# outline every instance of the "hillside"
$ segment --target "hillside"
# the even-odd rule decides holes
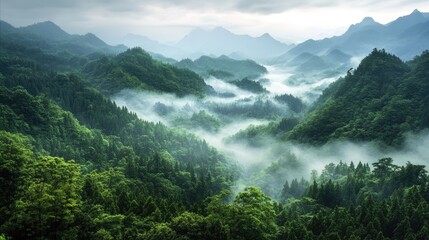
[[[45,1],[41,4],[33,1],[1,1],[1,17],[16,23],[35,22],[49,17],[78,32],[94,31],[112,41],[119,41],[120,35],[130,31],[143,35],[128,35],[128,44],[142,45],[148,49],[109,45],[94,34],[72,35],[50,21],[17,28],[0,20],[0,240],[263,240],[428,240],[429,232],[429,69],[429,49],[412,58],[416,51],[428,48],[428,14],[417,11],[384,25],[369,17],[349,28],[345,34],[321,40],[309,40],[276,59],[272,65],[260,65],[256,61],[267,63],[290,48],[267,34],[256,37],[235,34],[221,27],[208,31],[197,28],[175,45],[173,41],[195,27],[208,27],[222,24],[238,31],[260,34],[277,28],[285,34],[318,34],[307,29],[319,14],[329,13],[345,22],[363,10],[389,9],[382,14],[402,13],[411,3],[361,5],[345,10],[354,3],[333,4],[248,1],[228,2],[173,1],[113,2]],[[188,56],[179,62],[165,52]],[[322,31],[334,29],[336,22],[317,29]],[[149,39],[145,35],[158,36],[165,44]],[[331,22],[329,17],[315,25]],[[384,46],[387,50],[379,50],[373,46]]]
[[[410,62],[405,63],[395,56],[387,53],[383,50],[375,50],[364,59],[356,70],[348,73],[346,77],[340,79],[323,93],[321,97],[324,102],[301,124],[296,127],[287,135],[287,139],[318,144],[322,144],[334,139],[348,139],[356,141],[367,141],[376,140],[390,145],[400,143],[406,133],[410,131],[417,131],[429,127],[429,116],[428,103],[429,82],[427,77],[429,70],[429,52],[425,52]]]
[[[40,48],[48,53],[65,55],[69,54],[79,56],[87,56],[99,51],[104,54],[116,54],[125,51],[126,47],[122,45],[114,46],[110,46],[93,34],[89,33],[85,35],[72,35],[66,32],[54,23],[50,21],[38,23],[24,27],[16,28],[5,22],[0,20],[1,22],[0,35],[0,40],[9,44],[18,44],[30,47]]]
[[[189,69],[205,77],[208,76],[213,76],[221,79],[228,80],[234,80],[246,78],[256,78],[267,72],[266,68],[262,66],[251,60],[235,60],[223,55],[217,58],[203,56],[193,61],[189,59],[183,60],[175,64],[176,67]]]
[[[118,92],[123,89],[129,89],[152,90],[173,93],[182,96],[192,94],[202,97],[207,87],[202,78],[190,70],[184,69],[180,69],[171,65],[162,63],[153,59],[150,55],[140,48],[133,48],[112,58],[104,57],[88,64],[84,70],[93,85],[109,94],[113,94]]]
[[[34,239],[41,238],[56,239],[66,236],[74,239],[121,238],[125,235],[132,240],[142,236],[157,221],[171,219],[208,197],[228,188],[234,178],[234,166],[215,150],[189,133],[169,129],[163,125],[139,120],[136,115],[110,101],[76,75],[53,72],[30,60],[8,55],[0,57],[0,133],[1,209],[0,232],[16,239]],[[149,225],[143,229],[139,227],[142,221]],[[125,230],[116,231],[118,227]]]

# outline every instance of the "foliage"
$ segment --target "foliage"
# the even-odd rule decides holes
[[[2,113],[0,119],[0,130],[1,212],[0,232],[15,239],[57,239],[61,238],[80,239],[131,239],[142,238],[159,222],[169,221],[184,211],[196,208],[207,197],[229,188],[235,177],[234,166],[215,150],[191,134],[178,130],[171,130],[161,124],[148,123],[139,119],[125,108],[119,108],[75,74],[59,74],[48,70],[30,60],[7,55],[0,58],[0,108]]]
[[[175,126],[179,126],[184,127],[190,129],[202,129],[209,132],[215,132],[219,131],[220,127],[221,127],[222,123],[220,120],[213,116],[209,114],[206,111],[202,110],[196,113],[195,113],[188,119],[183,118],[179,118],[174,121],[175,125]]]
[[[296,97],[291,94],[281,94],[283,95],[279,95],[275,96],[275,100],[282,103],[286,103],[291,110],[297,113],[298,113],[302,112],[305,108],[306,107],[302,100]]]
[[[299,120],[296,118],[283,118],[277,122],[274,121],[267,124],[257,125],[251,125],[244,129],[237,132],[237,133],[226,139],[227,142],[245,143],[250,146],[255,147],[261,147],[267,144],[270,139],[275,139],[277,138],[286,132],[292,130],[295,126],[299,124]]]
[[[235,81],[231,82],[231,83],[244,90],[255,93],[264,93],[268,91],[264,88],[262,86],[259,82],[253,81],[246,78],[241,79],[243,80]]]
[[[410,236],[414,239],[420,239],[427,231],[427,218],[429,214],[429,198],[428,191],[429,184],[427,172],[422,166],[409,163],[400,167],[393,164],[391,158],[383,158],[372,164],[375,168],[371,171],[369,165],[360,163],[356,166],[352,163],[348,165],[344,163],[326,165],[321,175],[314,179],[313,183],[307,187],[306,197],[293,201],[281,208],[279,216],[280,224],[284,224],[285,228],[281,235],[289,239],[319,239],[323,236],[334,236],[338,239],[406,239]],[[291,187],[283,190],[282,196],[291,199],[292,195]]]
[[[90,63],[86,66],[85,71],[90,82],[99,89],[109,94],[113,94],[118,92],[123,89],[136,89],[153,90],[171,93],[181,96],[192,94],[202,97],[206,89],[206,85],[201,77],[189,70],[185,69],[180,69],[171,65],[162,63],[153,59],[150,55],[140,48],[132,48],[112,58],[104,57]]]
[[[403,140],[405,132],[416,131],[429,127],[429,115],[427,94],[429,90],[429,83],[427,79],[429,68],[429,52],[425,52],[407,64],[403,63],[400,59],[381,50],[375,50],[369,56],[364,59],[356,70],[349,73],[325,91],[321,105],[308,117],[306,121],[299,125],[285,137],[289,139],[318,144],[323,144],[330,140],[343,138],[361,141],[376,140],[391,145],[399,145]]]
[[[163,125],[143,121],[125,108],[121,108],[88,84],[88,80],[105,91],[117,90],[125,86],[148,88],[184,94],[200,94],[204,86],[195,74],[156,62],[140,49],[133,49],[114,58],[102,57],[89,65],[83,75],[79,68],[93,57],[61,57],[54,48],[52,52],[36,48],[22,47],[9,42],[0,46],[0,239],[426,239],[429,231],[429,179],[425,166],[408,163],[402,166],[395,165],[392,158],[383,158],[372,164],[373,168],[367,163],[327,164],[319,176],[313,172],[311,181],[294,179],[286,182],[280,190],[260,181],[261,188],[278,197],[278,203],[255,187],[246,187],[234,196],[229,191],[238,173],[237,167],[205,142],[182,130],[170,129]],[[373,117],[379,132],[361,133],[384,141],[388,137],[397,138],[396,124],[402,131],[427,127],[427,81],[428,52],[406,64],[382,51],[374,51],[353,74],[348,75],[331,91],[320,111],[335,120],[325,126],[328,130],[349,119],[345,111],[358,115],[372,107],[368,117]],[[273,118],[278,118],[277,111],[272,103],[259,100],[249,108],[239,104],[226,108],[211,107],[228,115],[252,114],[259,117],[273,114]],[[280,134],[293,128],[299,121],[291,118],[262,127],[253,127],[241,133],[247,137],[256,137],[266,133]],[[285,169],[300,169],[296,158],[285,155],[265,170],[265,174],[277,179],[286,179]],[[206,112],[200,112],[189,118],[190,124],[216,131],[218,121]],[[117,76],[124,77],[111,88],[101,85],[101,80]],[[334,131],[335,137],[346,136],[348,127],[341,127]],[[157,105],[158,112],[168,114],[167,106]],[[348,108],[349,101],[354,108],[360,104],[363,108],[356,112]],[[364,100],[354,100],[348,94],[349,90]],[[75,70],[77,74],[54,72],[67,69]],[[290,95],[277,100],[295,101]],[[310,122],[306,122],[293,130],[305,128]],[[98,41],[92,36],[86,36],[90,42]],[[326,139],[323,134],[316,135],[316,139]],[[338,110],[338,115],[333,115],[331,107]],[[410,103],[416,112],[410,111]]]
[[[251,60],[235,60],[230,58],[226,56],[221,56],[217,58],[214,58],[206,56],[203,56],[193,61],[189,59],[185,59],[175,64],[175,66],[192,70],[204,77],[213,76],[217,78],[229,81],[231,80],[247,78],[256,78],[267,72],[266,68],[262,66]]]

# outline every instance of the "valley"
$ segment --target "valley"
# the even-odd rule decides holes
[[[112,46],[93,34],[70,34],[51,21],[16,28],[5,21],[0,22],[0,204],[0,239],[425,239],[429,233],[429,178],[427,170],[429,160],[429,44],[428,14],[416,10],[384,25],[369,17],[351,26],[342,35],[295,44],[283,43],[266,34],[256,37],[234,33],[220,26],[211,30],[195,29],[175,44],[162,44],[143,36],[128,34],[119,45]]]

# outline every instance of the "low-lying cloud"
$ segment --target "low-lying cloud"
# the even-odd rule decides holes
[[[275,95],[283,93],[291,93],[305,98],[310,93],[317,94],[317,84],[323,84],[323,81],[310,81],[306,83],[302,83],[296,87],[286,86],[289,75],[284,73],[281,69],[269,69],[268,79],[262,82],[267,89],[278,92],[271,93],[255,94],[242,90],[231,84],[215,78],[206,79],[206,83],[212,85],[219,94],[201,99],[191,96],[179,98],[171,94],[125,90],[117,94],[113,99],[119,106],[125,106],[131,111],[137,113],[139,117],[145,120],[155,122],[161,122],[170,127],[177,127],[177,119],[188,120],[195,114],[203,111],[217,121],[221,122],[220,127],[213,131],[192,125],[179,126],[184,127],[216,148],[229,159],[238,163],[242,170],[242,178],[237,183],[237,192],[241,186],[254,185],[261,187],[270,196],[277,197],[286,180],[290,181],[296,178],[310,179],[310,173],[314,170],[321,174],[326,164],[343,162],[348,164],[353,161],[355,165],[361,162],[370,164],[384,157],[392,157],[396,165],[405,165],[408,161],[414,164],[429,165],[429,131],[424,131],[418,134],[408,134],[401,148],[388,147],[372,142],[355,143],[348,141],[336,141],[320,146],[315,146],[281,141],[267,133],[259,138],[256,145],[250,145],[246,139],[240,140],[224,141],[230,137],[250,126],[267,125],[273,119],[252,117],[239,111],[248,109],[251,113],[256,103],[262,99],[271,103],[274,108],[269,110],[285,109],[284,112],[276,112],[283,117],[294,116],[287,109],[287,105],[281,105],[272,99]]]

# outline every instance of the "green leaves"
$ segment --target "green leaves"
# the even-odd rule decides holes
[[[410,131],[418,131],[428,126],[427,94],[429,90],[429,85],[427,79],[429,69],[426,64],[429,54],[424,53],[408,64],[404,63],[397,57],[387,53],[383,50],[375,50],[364,59],[354,73],[342,78],[325,90],[319,101],[323,103],[308,117],[306,121],[294,128],[288,135],[289,139],[316,144],[323,144],[331,140],[346,139],[357,141],[370,141],[375,140],[391,145],[400,145],[403,140],[403,135]]]
[[[192,94],[199,96],[203,96],[206,85],[201,77],[189,70],[185,69],[180,69],[168,64],[164,64],[153,59],[150,55],[140,48],[133,48],[112,58],[105,58],[92,62],[86,66],[85,72],[93,85],[100,90],[109,94],[114,94],[124,89],[134,89],[158,91],[172,93],[181,96]]]

